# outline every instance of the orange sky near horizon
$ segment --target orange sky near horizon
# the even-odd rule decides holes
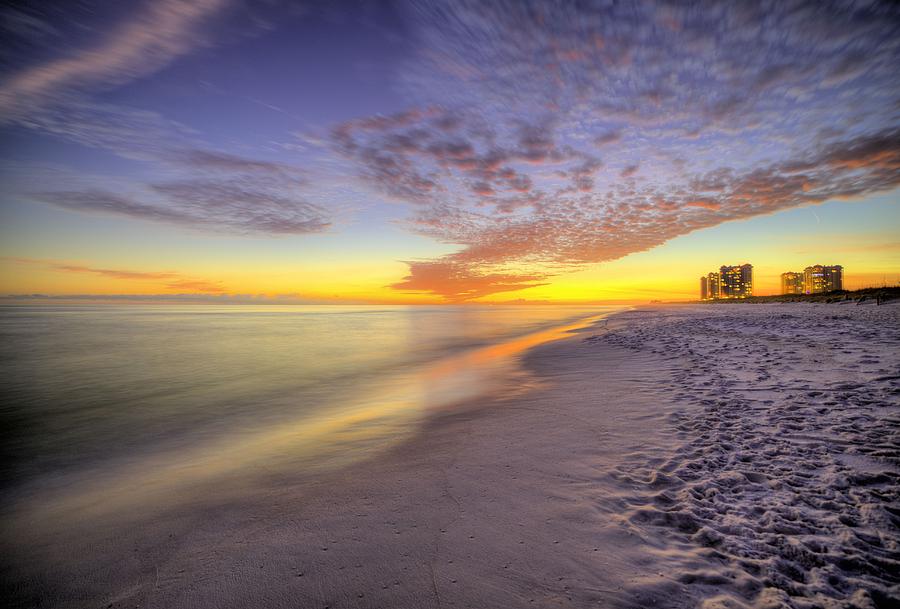
[[[615,303],[698,299],[699,277],[724,265],[752,263],[756,295],[777,294],[780,274],[816,264],[841,264],[847,288],[897,284],[900,279],[900,89],[897,85],[899,11],[890,3],[723,3],[715,12],[670,2],[610,3],[415,3],[313,3],[300,12],[277,3],[175,0],[83,9],[82,3],[30,4],[1,10],[10,56],[0,67],[0,299],[31,294],[79,300],[317,303]],[[268,24],[238,37],[248,23]]]
[[[780,287],[780,273],[814,264],[842,264],[845,268],[845,286],[849,289],[900,283],[900,243],[892,230],[897,224],[897,194],[892,193],[860,202],[834,201],[821,206],[782,212],[766,217],[728,223],[675,239],[653,249],[547,278],[542,285],[471,299],[481,303],[531,302],[570,303],[637,303],[652,300],[693,300],[698,297],[699,277],[725,264],[753,263],[755,294],[778,294]],[[59,256],[66,251],[64,244],[27,249],[27,256],[5,254],[0,263],[0,293],[8,295],[37,294],[52,295],[138,296],[194,294],[199,298],[241,295],[266,296],[258,301],[396,304],[433,304],[450,302],[438,296],[399,290],[391,287],[408,273],[407,264],[374,245],[369,257],[354,251],[297,264],[264,252],[257,257],[206,257],[201,250],[195,255],[175,250],[167,257],[143,254],[138,246],[126,256],[96,248],[76,247],[83,254],[74,259]],[[806,233],[795,237],[797,224],[806,227]]]

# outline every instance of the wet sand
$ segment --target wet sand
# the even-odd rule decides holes
[[[524,360],[539,386],[511,397],[484,398],[434,413],[421,434],[379,457],[330,474],[259,472],[262,492],[226,505],[197,502],[157,520],[95,536],[89,549],[64,532],[39,553],[18,551],[3,577],[18,605],[50,607],[668,607],[883,607],[898,597],[898,471],[900,307],[789,305],[648,307],[624,313],[564,340],[534,348]]]

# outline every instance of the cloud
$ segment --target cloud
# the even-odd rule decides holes
[[[345,122],[332,129],[332,138],[337,152],[356,163],[362,177],[383,193],[403,201],[426,204],[436,201],[489,205],[504,213],[535,203],[539,191],[533,178],[540,171],[550,169],[565,179],[572,189],[586,190],[592,186],[591,176],[602,164],[599,159],[557,141],[553,122],[545,119],[526,122],[518,119],[489,127],[475,114],[430,106],[394,115]]]
[[[702,228],[833,198],[853,198],[898,187],[896,114],[900,99],[896,68],[900,63],[900,8],[896,3],[831,0],[761,3],[580,3],[515,0],[411,0],[396,7],[403,18],[406,59],[397,68],[397,85],[412,100],[407,111],[352,119],[333,126],[328,138],[333,166],[348,167],[367,199],[374,193],[409,206],[408,228],[460,249],[440,259],[410,263],[410,275],[393,287],[461,300],[538,285],[555,274],[628,255]],[[35,195],[45,202],[71,210],[120,215],[207,230],[246,234],[301,234],[325,230],[332,222],[330,209],[310,193],[332,187],[290,164],[217,150],[189,128],[155,113],[104,105],[88,94],[155,71],[207,40],[202,33],[226,3],[213,0],[192,4],[168,0],[148,5],[113,30],[98,47],[25,67],[0,82],[0,114],[18,124],[154,165],[162,174],[141,184],[64,187]]]
[[[189,277],[174,271],[141,271],[95,267],[70,263],[28,258],[5,258],[13,263],[39,265],[58,272],[96,275],[117,280],[146,282],[164,286],[173,289],[182,289],[204,294],[223,294],[227,291],[220,282]]]
[[[192,180],[155,184],[150,187],[167,200],[170,208],[178,209],[184,216],[189,226],[206,226],[242,233],[301,234],[325,231],[330,225],[325,209],[282,192],[278,185],[273,187],[250,180],[233,178],[219,181]]]
[[[176,294],[14,294],[0,295],[0,301],[7,302],[91,302],[114,303],[161,303],[208,304],[227,305],[231,304],[274,305],[347,304],[371,304],[370,300],[359,300],[312,298],[295,293],[279,294],[244,294],[187,292]]]
[[[826,146],[803,157],[741,172],[720,170],[703,175],[691,176],[674,188],[624,188],[605,193],[546,197],[528,214],[513,216],[467,211],[454,206],[438,205],[421,209],[410,221],[412,230],[447,243],[462,244],[462,250],[434,261],[410,263],[411,276],[391,287],[402,290],[429,291],[455,301],[538,285],[554,274],[574,270],[585,265],[612,260],[655,247],[675,237],[732,220],[738,220],[837,198],[855,198],[900,187],[900,130],[889,130]],[[536,270],[526,275],[504,274],[501,269],[525,266]]]
[[[410,275],[394,289],[429,291],[455,301],[529,287],[557,274],[652,248],[678,236],[719,224],[837,198],[856,198],[900,186],[896,118],[900,97],[894,66],[900,64],[900,8],[896,4],[805,1],[766,4],[645,2],[590,5],[552,2],[439,0],[417,3],[410,16],[419,43],[401,76],[421,104],[405,113],[346,121],[332,131],[333,145],[372,189],[412,205],[407,227],[460,250],[435,260],[410,263]]]
[[[107,123],[89,112],[89,121],[73,120],[71,106],[52,130],[82,143],[115,150],[124,156],[135,158],[150,164],[168,179],[151,182],[126,181],[81,173],[43,170],[23,172],[23,168],[17,168],[17,173],[30,176],[31,184],[15,185],[10,180],[6,189],[26,198],[76,212],[113,215],[172,224],[191,229],[236,234],[305,234],[326,231],[332,224],[332,212],[309,200],[310,185],[306,170],[287,163],[238,155],[206,147],[184,146],[184,140],[176,136],[167,136],[155,128],[159,126],[158,116],[147,112],[147,124],[130,115],[121,123]],[[34,191],[34,185],[47,183],[63,186],[57,190]],[[93,129],[94,118],[100,126]]]
[[[238,234],[305,234],[326,231],[331,224],[327,212],[320,207],[297,198],[279,194],[278,189],[238,179],[227,179],[219,181],[189,180],[150,185],[149,192],[137,194],[120,194],[102,190],[58,191],[30,194],[33,199],[70,211],[106,214],[172,224],[191,229],[199,229]]]
[[[59,263],[50,265],[55,270],[76,273],[84,273],[95,274],[116,279],[133,280],[150,280],[155,281],[172,279],[178,276],[175,272],[149,272],[109,269],[99,268],[95,268],[77,265]]]
[[[697,199],[693,200],[690,200],[684,203],[685,207],[693,207],[711,210],[717,210],[721,209],[722,205],[718,202],[713,200],[707,199]]]
[[[45,107],[65,103],[75,94],[97,87],[105,88],[154,72],[203,41],[197,29],[205,20],[221,11],[228,4],[226,0],[161,0],[147,3],[130,19],[118,25],[96,46],[82,49],[71,54],[26,67],[6,78],[0,85],[0,119],[8,120],[30,114]]]
[[[601,133],[594,137],[593,142],[597,147],[601,147],[621,141],[622,137],[622,132],[620,131],[614,130]]]
[[[84,178],[54,181],[60,185],[55,191],[28,192],[30,198],[72,211],[109,214],[177,225],[194,229],[243,234],[302,234],[325,231],[331,224],[330,214],[300,193],[307,184],[304,171],[285,163],[233,154],[206,146],[195,131],[154,111],[124,107],[95,101],[98,92],[153,73],[197,47],[211,43],[204,33],[207,26],[231,7],[230,0],[165,0],[145,3],[93,45],[17,69],[0,81],[0,121],[39,131],[92,148],[110,151],[124,158],[141,162],[166,178],[115,187],[107,179],[91,182]],[[15,23],[24,17],[15,13]]]
[[[636,163],[625,166],[620,173],[620,176],[624,178],[630,177],[637,173],[639,169],[640,165]]]
[[[15,119],[18,125],[90,148],[109,151],[121,157],[132,160],[155,162],[171,156],[173,146],[198,145],[196,133],[186,126],[167,119],[157,112],[94,102],[86,99],[74,98],[64,104],[39,107]]]
[[[306,171],[293,165],[200,148],[175,149],[162,147],[152,156],[165,170],[165,180],[143,182],[61,171],[43,170],[27,172],[17,167],[17,173],[24,176],[21,185],[11,179],[6,189],[28,199],[75,212],[112,215],[177,225],[188,229],[235,234],[305,234],[325,231],[332,225],[333,211],[309,200],[311,189]],[[58,190],[34,190],[34,185],[47,183],[69,186]]]
[[[624,131],[638,135],[634,128],[677,126],[692,134],[788,129],[802,135],[801,113],[821,124],[838,124],[849,118],[847,110],[853,105],[853,115],[889,120],[898,91],[893,67],[900,58],[900,8],[892,2],[853,3],[811,0],[780,3],[676,3],[664,2],[582,4],[513,0],[484,3],[462,0],[416,2],[412,17],[421,45],[403,76],[420,99],[441,100],[442,105],[477,107],[490,121],[503,114],[531,115],[549,107],[564,121],[570,116],[578,122],[582,136],[604,147]]]
[[[196,293],[215,294],[222,294],[226,291],[219,282],[194,279],[176,279],[165,284],[168,288],[182,290]]]
[[[33,198],[57,207],[71,211],[94,213],[102,213],[177,224],[189,224],[196,219],[186,213],[159,205],[146,203],[115,193],[98,190],[86,190],[82,191],[56,191],[31,194]]]
[[[197,169],[241,173],[258,173],[289,177],[294,176],[298,181],[302,173],[300,169],[284,163],[260,160],[230,154],[218,151],[199,149],[191,149],[187,150],[177,151],[173,154],[176,161],[185,163]]]
[[[402,291],[440,295],[450,302],[460,302],[499,292],[512,291],[543,285],[542,280],[547,277],[539,274],[491,273],[483,273],[468,265],[445,260],[435,261],[407,262],[410,272],[403,280],[389,287]]]

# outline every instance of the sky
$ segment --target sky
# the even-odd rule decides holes
[[[699,277],[725,264],[753,263],[756,294],[778,293],[780,273],[815,264],[843,264],[847,288],[898,283],[900,274],[900,4],[869,1],[682,2],[399,0],[388,2],[294,2],[275,0],[158,0],[150,2],[11,2],[0,10],[0,295],[89,299],[291,303],[631,302],[698,298]]]

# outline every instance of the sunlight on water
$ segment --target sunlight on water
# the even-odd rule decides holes
[[[414,434],[428,413],[489,393],[505,395],[533,383],[517,359],[530,347],[556,339],[612,311],[613,307],[388,307],[366,306],[304,307],[258,307],[74,306],[70,307],[4,307],[0,321],[5,426],[10,432],[3,478],[20,513],[47,522],[127,515],[132,507],[171,506],[187,499],[203,485],[214,494],[233,493],[277,471],[311,471],[342,466],[393,446]]]

